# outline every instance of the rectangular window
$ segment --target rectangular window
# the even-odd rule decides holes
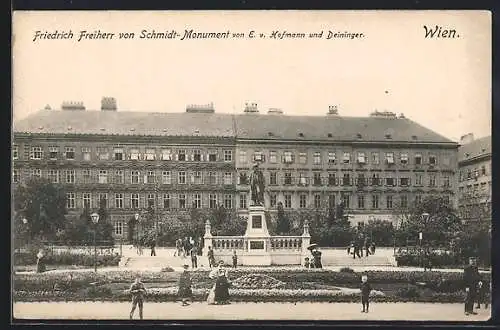
[[[422,175],[420,174],[416,174],[415,179],[415,185],[418,186],[422,186]]]
[[[114,232],[116,236],[122,236],[123,234],[123,222],[121,221],[116,221],[114,224]]]
[[[284,208],[291,208],[291,195],[289,194],[285,194],[284,197]]]
[[[274,193],[270,193],[270,207],[272,208],[276,207],[277,203],[277,195]]]
[[[290,151],[285,151],[284,154],[283,159],[284,157],[283,162],[286,163],[292,163],[293,161],[292,152]]]
[[[269,158],[269,162],[275,164],[273,163],[277,163],[277,152],[275,151],[270,151],[269,156],[270,156]]]
[[[186,161],[186,151],[182,149],[180,150],[178,150],[178,161]]]
[[[227,172],[225,173],[224,174],[224,185],[231,185],[232,183],[232,173],[228,172]]]
[[[313,184],[317,186],[321,185],[322,184],[321,179],[321,173],[319,172],[314,172],[313,175]]]
[[[254,161],[259,162],[264,162],[265,160],[265,158],[262,152],[260,151],[255,151],[254,154]]]
[[[156,198],[155,194],[150,193],[150,194],[147,195],[147,207],[150,208],[154,208],[155,206],[155,198]]]
[[[193,196],[194,200],[193,203],[193,207],[198,209],[201,208],[201,194],[197,193],[196,192]]]
[[[336,202],[336,198],[334,194],[330,194],[328,197],[328,205],[330,209],[335,209]]]
[[[435,187],[436,185],[436,176],[434,175],[430,175],[429,178],[429,186],[431,187]]]
[[[54,160],[56,160],[58,157],[59,151],[59,147],[55,146],[51,146],[53,147],[49,147],[49,159]]]
[[[123,148],[114,148],[114,159],[119,161],[124,160],[124,155],[123,157],[124,153]]]
[[[403,186],[409,186],[409,178],[403,177],[401,178],[400,179],[400,185]]]
[[[232,150],[224,150],[224,161],[227,162],[231,162],[232,160]]]
[[[365,207],[365,200],[364,195],[358,195],[358,209],[364,209]]]
[[[379,196],[377,195],[372,195],[372,209],[378,209],[379,207]]]
[[[304,186],[308,184],[308,180],[307,179],[306,174],[301,172],[300,174],[299,172],[299,185],[300,185]]]
[[[151,148],[147,148],[145,151],[145,160],[152,161],[156,159],[156,154],[155,149]]]
[[[349,186],[351,184],[350,181],[350,175],[348,173],[344,173],[342,182],[343,186]]]
[[[240,209],[246,209],[247,207],[247,195],[243,193],[240,193]]]
[[[130,159],[133,160],[140,160],[140,153],[139,149],[137,149],[133,148],[135,149],[130,149]]]
[[[92,183],[92,176],[91,169],[84,169],[83,172],[83,183]]]
[[[314,197],[314,207],[318,209],[319,208],[321,208],[321,195],[319,194],[315,194]]]
[[[171,161],[172,159],[172,150],[170,149],[162,149],[162,160],[165,161]]]
[[[75,148],[73,147],[65,147],[65,156],[67,160],[74,160],[75,158]]]
[[[215,194],[209,194],[209,207],[210,209],[214,209],[217,208],[217,195]]]
[[[179,171],[178,176],[178,183],[181,184],[186,184],[186,172],[184,171]]]
[[[131,196],[131,207],[134,209],[138,209],[139,207],[139,194],[137,193],[132,193]]]
[[[97,155],[99,160],[108,160],[109,158],[108,148],[106,147],[98,147],[97,150]]]
[[[358,163],[361,164],[365,164],[366,162],[365,153],[363,152],[358,152]]]
[[[331,186],[335,186],[337,184],[336,179],[336,174],[334,173],[328,173],[328,185]]]
[[[248,179],[247,173],[245,172],[240,172],[239,175],[239,184],[241,185],[245,185],[249,184]]]
[[[486,175],[486,167],[487,166],[483,165],[481,167],[481,175],[484,175],[482,176]]]
[[[170,209],[171,205],[170,207],[170,194],[163,194],[163,208],[166,209]]]
[[[14,169],[13,172],[13,182],[15,183],[19,183],[20,181],[20,171],[18,169]]]
[[[162,184],[171,184],[171,171],[162,171]]]
[[[386,196],[386,208],[388,209],[392,209],[393,207],[393,199],[391,195],[387,195],[389,196]]]
[[[108,207],[107,198],[107,193],[99,193],[98,198],[99,203],[99,207],[103,207],[106,208]]]
[[[450,177],[448,176],[444,176],[443,179],[443,187],[450,187]]]
[[[417,165],[421,165],[422,163],[422,155],[418,153],[418,154],[415,155],[415,164]]]
[[[437,164],[437,157],[434,155],[430,155],[429,158],[429,165],[433,166]]]
[[[277,185],[277,173],[275,172],[270,172],[270,185]]]
[[[42,169],[32,169],[31,174],[32,177],[36,177],[40,178],[42,177],[41,170]]]
[[[284,175],[284,185],[291,185],[292,183],[292,176],[290,172],[285,172]]]
[[[82,156],[84,161],[91,161],[91,148],[89,147],[82,147]]]
[[[227,209],[232,209],[233,207],[233,202],[232,195],[228,194],[225,194],[224,197],[224,207]]]
[[[146,182],[144,183],[153,184],[155,183],[156,175],[155,177],[155,172],[150,170],[148,172],[147,170]]]
[[[314,152],[313,157],[313,164],[316,165],[320,165],[321,163],[321,153],[319,152]]]
[[[402,195],[400,196],[401,200],[401,206],[404,210],[405,209],[408,207],[408,197],[406,195]]]
[[[119,184],[123,184],[124,182],[124,171],[122,170],[115,170],[114,175],[114,183]]]
[[[131,183],[134,184],[138,184],[139,182],[140,172],[138,171],[131,171]]]
[[[390,177],[387,177],[386,180],[386,185],[389,186],[394,186],[394,178]]]
[[[17,160],[19,157],[19,147],[17,145],[13,145],[12,150],[12,156],[14,160]]]
[[[90,209],[92,207],[91,200],[91,193],[83,193],[83,207],[86,209]]]
[[[66,179],[66,183],[70,183],[71,184],[75,183],[75,170],[66,170],[65,172],[66,176],[65,174]]]
[[[247,163],[247,158],[246,151],[243,151],[243,150],[239,152],[239,161],[242,165],[243,164]]]
[[[302,164],[306,164],[307,162],[307,154],[304,152],[300,152],[299,155],[299,163]]]
[[[74,209],[75,207],[75,193],[71,192],[70,192],[66,194],[67,198],[67,202],[66,207],[69,209]]]
[[[401,164],[405,165],[408,164],[408,154],[406,153],[401,153]]]
[[[107,174],[108,176],[107,170],[99,170],[99,174],[98,181],[99,184],[107,184],[108,182],[107,178],[108,180]]]
[[[203,159],[202,158],[201,150],[197,149],[196,148],[193,152],[193,161],[199,162]]]
[[[379,174],[373,174],[372,177],[372,183],[371,181],[372,186],[379,186],[381,183],[380,179]]]
[[[349,164],[350,162],[350,153],[348,152],[344,152],[343,155],[343,163],[345,164]]]
[[[203,182],[202,172],[200,171],[195,171],[193,174],[194,180],[194,184],[202,184]]]
[[[364,174],[359,174],[357,179],[357,183],[358,187],[364,187],[366,184]]]
[[[341,198],[342,204],[343,204],[345,208],[349,209],[350,207],[350,195],[348,194],[342,194]]]
[[[328,152],[328,163],[331,164],[335,164],[336,160],[336,153],[334,152]]]
[[[389,152],[385,154],[385,159],[387,164],[394,164],[394,154],[393,152]]]
[[[31,147],[30,158],[32,160],[41,160],[43,157],[43,152],[42,147],[36,146],[35,147]]]
[[[211,150],[209,153],[209,162],[213,162],[217,161],[217,151]]]
[[[217,184],[217,173],[215,172],[208,172],[207,183],[208,184],[214,185]]]
[[[115,196],[115,207],[119,209],[122,209],[123,207],[123,194],[121,193],[116,193]]]
[[[48,178],[50,182],[55,183],[59,183],[59,170],[50,169],[49,171],[48,169]]]
[[[379,153],[377,152],[372,152],[372,164],[378,165],[379,163]]]
[[[305,194],[301,194],[300,196],[299,194],[299,208],[306,208],[307,204],[307,196]]]

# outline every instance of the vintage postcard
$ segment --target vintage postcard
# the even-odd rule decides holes
[[[484,11],[259,11],[17,11],[13,13],[13,94],[11,163],[13,278],[13,320],[54,319],[109,320],[345,320],[485,321],[491,317],[491,203],[492,13]]]

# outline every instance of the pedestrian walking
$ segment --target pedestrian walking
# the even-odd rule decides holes
[[[354,244],[353,259],[356,259],[356,255],[359,259],[360,258],[363,256],[360,253],[360,247],[359,242],[356,241]]]
[[[138,275],[134,282],[131,286],[129,290],[132,296],[132,307],[130,313],[130,319],[133,319],[133,317],[135,310],[138,305],[139,308],[139,314],[141,321],[143,318],[143,313],[144,297],[147,293],[143,283],[142,284],[141,279]]]
[[[364,242],[365,257],[368,257],[370,253],[369,247],[369,243],[367,237]]]
[[[182,302],[182,306],[187,306],[189,305],[188,301],[191,300],[192,303],[192,281],[191,276],[188,270],[189,266],[188,264],[184,264],[183,266],[184,270],[180,277],[179,282],[178,295]]]
[[[373,255],[375,254],[376,246],[374,241],[372,241],[370,246],[371,250],[371,254]]]
[[[213,249],[209,245],[207,254],[209,265],[210,268],[217,266],[215,264],[215,258]]]
[[[322,264],[321,257],[322,253],[316,248],[315,248],[311,251],[313,258],[314,268],[322,268]]]
[[[370,284],[369,284],[367,275],[363,275],[361,279],[362,279],[361,288],[361,296],[362,308],[363,306],[362,312],[368,313],[369,311],[369,296],[372,289]]]
[[[190,254],[192,266],[193,269],[197,268],[197,254],[195,249],[193,247],[190,251]]]
[[[238,258],[237,253],[236,255],[236,251],[233,251],[232,262],[233,268],[237,268]]]
[[[150,245],[151,251],[150,255],[152,256],[156,256],[156,253],[155,249],[156,245],[156,240],[154,239],[153,238]]]
[[[214,303],[219,305],[223,305],[230,304],[229,299],[230,299],[229,292],[230,283],[228,277],[228,271],[224,267],[224,262],[220,261],[217,268],[210,272],[210,278],[215,279],[214,296]]]
[[[483,304],[485,309],[488,309],[489,303],[489,290],[491,285],[491,283],[489,287],[485,282],[481,281],[478,282],[477,297],[477,303],[476,308],[479,309],[481,308],[481,304]]]
[[[354,251],[354,243],[351,241],[348,246],[347,249],[347,254],[349,255],[351,254],[351,250]]]
[[[475,300],[476,300],[477,288],[480,277],[475,258],[469,258],[469,265],[464,268],[463,281],[465,285],[466,296],[465,303],[465,315],[478,315],[473,309]]]
[[[37,255],[37,259],[36,270],[37,273],[42,273],[46,271],[45,254],[43,250],[44,249],[40,249]]]

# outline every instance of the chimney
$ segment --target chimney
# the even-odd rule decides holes
[[[101,102],[101,111],[117,111],[117,103],[115,98],[113,97],[102,97]]]
[[[397,118],[397,115],[395,113],[387,111],[378,111],[376,110],[370,114],[370,117],[385,118],[393,118],[391,119]]]
[[[51,110],[51,108],[49,104],[47,104],[44,109],[47,110]]]
[[[186,106],[186,113],[214,113],[215,111],[214,106],[212,101],[210,104],[202,105],[190,104]]]
[[[469,133],[462,136],[461,136],[460,140],[460,144],[463,145],[471,143],[474,139],[474,137],[473,133]]]
[[[258,108],[257,103],[245,103],[245,107],[244,112],[247,113],[257,113],[259,112]]]
[[[336,105],[330,105],[329,108],[329,110],[327,114],[328,115],[338,116],[338,106]]]
[[[268,113],[268,114],[273,115],[279,115],[283,114],[283,110],[278,108],[269,108]]]
[[[404,114],[402,113],[400,113],[399,118],[401,119],[405,119],[406,118]]]
[[[69,110],[73,111],[78,110],[78,111],[85,110],[85,106],[84,106],[83,102],[68,101],[64,101],[61,106],[62,110]]]

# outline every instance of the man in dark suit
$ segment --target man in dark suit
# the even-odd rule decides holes
[[[473,311],[474,303],[476,299],[477,289],[478,284],[480,277],[477,265],[475,258],[469,258],[469,265],[465,267],[464,272],[463,279],[465,287],[466,292],[465,307],[465,314],[467,315],[471,314],[476,315],[477,313]]]

